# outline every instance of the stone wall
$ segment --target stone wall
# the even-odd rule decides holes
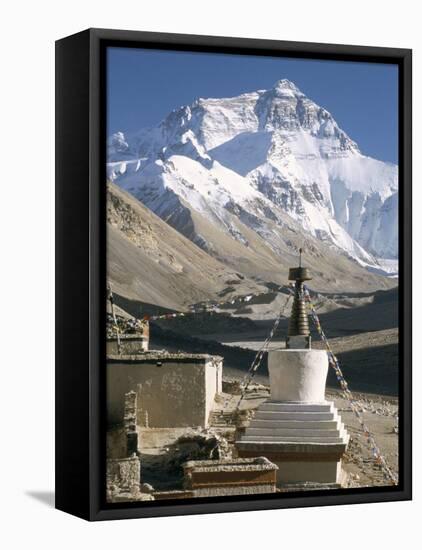
[[[114,502],[120,498],[124,500],[130,500],[135,499],[139,496],[140,490],[140,479],[141,471],[140,460],[136,455],[128,458],[107,459],[107,500]]]
[[[148,351],[149,339],[147,335],[135,334],[123,334],[119,336],[120,344],[120,352],[125,355],[132,355]],[[106,343],[106,351],[107,355],[119,355],[118,341],[117,337],[108,337]]]
[[[118,458],[123,458],[127,457],[127,442],[126,431],[121,425],[108,430],[107,431],[107,458],[117,459]]]
[[[206,355],[182,354],[168,354],[164,355],[150,353],[136,356],[109,356],[107,360],[107,418],[109,427],[123,422],[125,394],[133,390],[137,393],[138,405],[137,425],[153,428],[207,426],[216,393],[221,392],[222,364],[221,358]]]
[[[189,461],[184,464],[184,489],[193,491],[195,497],[237,495],[271,493],[276,492],[276,473],[279,468],[264,457],[248,458],[242,458],[217,460]]]

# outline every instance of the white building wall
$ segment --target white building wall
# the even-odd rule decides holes
[[[133,360],[120,362],[115,360],[107,362],[107,420],[109,426],[120,424],[123,420],[124,408],[124,394],[131,390],[137,391],[138,397],[138,425],[145,426],[146,419],[150,428],[161,428],[207,426],[210,412],[213,406],[216,392],[221,388],[222,369],[221,361],[204,358],[203,362],[187,360],[183,362],[162,361],[161,367],[156,365],[159,358],[150,362]]]
[[[205,426],[208,426],[209,416],[211,411],[214,407],[215,395],[222,392],[222,362],[212,359],[206,363],[205,368]]]

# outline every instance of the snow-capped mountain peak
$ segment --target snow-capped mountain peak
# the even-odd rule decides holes
[[[339,126],[329,111],[313,102],[291,81],[281,78],[270,89],[250,92],[229,98],[199,98],[190,105],[173,110],[157,127],[140,130],[131,137],[119,132],[110,136],[108,143],[108,173],[110,178],[133,194],[153,210],[186,234],[186,215],[187,209],[207,218],[223,231],[244,244],[248,241],[244,231],[235,226],[234,216],[251,230],[263,235],[274,224],[285,228],[289,219],[310,235],[348,255],[363,265],[378,266],[378,258],[393,260],[397,258],[397,166],[370,158],[361,153],[358,146]],[[206,246],[190,227],[190,237]],[[170,213],[169,205],[181,213],[179,219]],[[276,251],[277,246],[269,237],[265,244]]]
[[[281,79],[276,82],[273,87],[274,94],[280,97],[286,97],[301,96],[303,97],[304,95],[298,88],[294,83],[287,79]]]

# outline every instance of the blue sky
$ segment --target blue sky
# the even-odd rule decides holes
[[[189,104],[198,97],[228,97],[255,90],[271,88],[276,81],[283,78],[291,80],[311,99],[332,113],[339,125],[359,146],[363,153],[378,159],[397,163],[398,153],[398,69],[395,65],[309,60],[283,58],[178,52],[125,48],[108,48],[107,97],[107,122],[108,134],[118,131],[131,132],[146,126],[156,125],[172,110],[182,105]]]

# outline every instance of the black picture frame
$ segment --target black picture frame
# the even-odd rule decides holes
[[[88,520],[99,520],[329,505],[407,500],[412,498],[411,443],[412,422],[411,369],[411,268],[412,50],[403,49],[173,34],[97,29],[89,29],[56,42],[56,508]],[[116,504],[105,504],[105,417],[104,413],[105,311],[106,288],[105,265],[106,254],[105,227],[105,52],[106,46],[115,46],[262,56],[284,56],[300,58],[398,64],[399,72],[399,268],[400,272],[399,295],[399,354],[401,363],[399,388],[400,410],[399,485],[369,488],[238,497],[198,499],[194,502],[182,500]]]

